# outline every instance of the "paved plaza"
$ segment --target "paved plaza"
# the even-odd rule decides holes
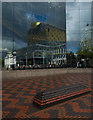
[[[61,87],[61,86],[74,84],[75,85],[79,83],[79,84],[83,84],[89,87],[91,87],[91,73],[67,73],[63,74],[59,74],[44,76],[33,77],[29,77],[29,79],[21,79],[6,81],[5,79],[3,82],[3,118],[42,118],[90,118],[91,116],[91,97],[90,93],[71,99],[62,103],[57,104],[49,107],[42,110],[33,105],[33,101],[34,97],[38,91],[42,91],[47,89],[50,88]]]

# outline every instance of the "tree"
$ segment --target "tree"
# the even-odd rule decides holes
[[[0,70],[3,66],[4,68],[4,59],[0,58]]]

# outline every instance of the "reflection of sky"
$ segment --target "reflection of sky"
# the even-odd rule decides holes
[[[27,44],[27,29],[28,31],[31,27],[31,23],[39,21],[45,23],[55,26],[59,28],[65,28],[65,15],[64,8],[64,3],[46,3],[48,2],[40,3],[42,2],[36,3],[38,2],[32,3],[23,3],[19,2],[17,3],[3,3],[3,11],[2,15],[3,19],[3,30],[2,28],[3,34],[3,38],[4,44],[6,42],[6,44],[7,45],[3,44],[3,47],[7,47],[10,48],[10,43],[13,45],[12,41],[14,40],[15,42],[14,44],[15,48],[19,48],[18,46],[22,47],[23,44],[25,48]],[[8,41],[7,43],[5,38],[5,35],[7,37],[8,35],[8,39],[9,43]],[[13,38],[11,39],[9,41],[9,38]],[[14,30],[14,34],[13,32]],[[19,41],[21,42],[18,42]]]
[[[77,2],[68,2],[70,3],[66,3],[66,24],[67,28],[66,26],[67,32],[67,47],[68,49],[73,51],[76,52],[78,50],[79,44],[80,41],[85,39],[86,38],[91,38],[91,33],[90,33],[91,31],[90,26],[86,26],[87,24],[91,24],[91,4],[90,2],[84,3],[86,2],[81,3]]]
[[[41,15],[41,16],[37,14],[35,14],[27,13],[26,16],[28,20],[28,21],[37,22],[38,21],[45,22],[47,18],[46,19],[46,15],[44,16]]]
[[[31,22],[36,22],[38,21],[50,24],[59,28],[65,28],[65,21],[66,21],[67,39],[67,48],[75,52],[77,51],[81,38],[83,39],[87,37],[89,38],[91,35],[88,30],[86,34],[86,29],[89,29],[89,26],[86,26],[86,25],[91,23],[91,3],[87,3],[83,2],[83,3],[72,2],[66,3],[66,20],[64,10],[65,8],[63,3],[54,2],[50,3],[28,3],[22,3],[18,2],[20,3],[8,3],[12,5],[10,6],[9,6],[4,3],[3,4],[3,29],[4,37],[6,32],[6,37],[8,34],[8,41],[10,42],[6,42],[6,39],[4,39],[4,43],[7,43],[6,46],[4,45],[3,47],[8,47],[8,49],[11,41],[12,43],[12,40],[9,41],[9,37],[12,37],[15,41],[14,46],[15,44],[16,48],[26,47],[27,35],[27,30],[30,29],[31,25]],[[11,21],[14,21],[14,25],[13,27],[13,22]],[[14,38],[13,35],[13,30],[14,32]],[[81,37],[84,36],[83,38]]]

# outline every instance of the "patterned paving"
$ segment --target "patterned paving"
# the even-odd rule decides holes
[[[65,74],[57,75],[42,77],[36,77],[30,78],[26,80],[22,80],[4,81],[3,84],[3,118],[42,118],[90,118],[91,116],[91,95],[89,94],[82,95],[81,97],[78,97],[55,105],[41,110],[35,106],[33,105],[33,101],[35,94],[36,96],[37,91],[41,91],[49,88],[60,87],[66,85],[76,84],[79,83],[84,84],[90,87],[91,87],[91,74],[87,74],[81,73],[83,74]]]

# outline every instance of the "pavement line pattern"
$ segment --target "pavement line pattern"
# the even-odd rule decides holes
[[[56,105],[46,108],[42,110],[33,105],[33,100],[37,92],[45,90],[49,88],[61,87],[65,85],[67,86],[70,85],[82,84],[87,86],[91,88],[91,74],[89,73],[83,74],[85,73],[69,74],[69,73],[67,74],[54,75],[48,76],[36,77],[23,80],[17,80],[3,81],[3,84],[2,89],[3,87],[2,94],[2,103],[3,109],[2,107],[3,113],[3,118],[90,118],[91,116],[91,94],[88,94],[90,93],[81,96],[64,102],[65,103],[60,103]]]

